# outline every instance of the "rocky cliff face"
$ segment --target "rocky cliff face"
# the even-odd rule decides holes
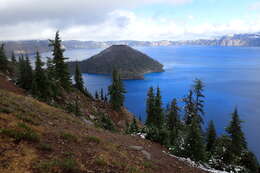
[[[123,79],[142,79],[144,74],[154,72],[163,72],[163,65],[144,54],[128,46],[124,45],[113,45],[96,55],[90,58],[79,63],[79,65],[81,72],[86,73],[108,74],[112,74],[113,69],[117,69],[120,73]],[[69,62],[70,72],[74,72],[76,62]]]
[[[237,34],[230,36],[224,36],[218,39],[200,39],[196,40],[178,41],[169,41],[165,40],[159,41],[134,41],[130,40],[122,41],[107,41],[103,42],[91,41],[81,41],[75,40],[63,41],[63,45],[65,49],[82,49],[103,48],[107,48],[113,45],[126,45],[134,47],[139,46],[163,46],[186,45],[194,45],[217,46],[260,46],[260,33],[255,33],[253,34]],[[0,41],[0,43],[5,43],[7,51],[10,55],[13,50],[17,54],[33,54],[37,49],[41,52],[45,52],[50,51],[48,44],[48,40],[29,40],[27,41]]]

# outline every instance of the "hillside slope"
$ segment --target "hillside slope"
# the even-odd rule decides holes
[[[189,172],[194,173],[199,173],[204,172],[198,169],[190,167],[183,162],[169,156],[162,152],[165,148],[158,144],[136,137],[126,135],[119,133],[112,133],[84,122],[80,117],[76,117],[61,110],[53,107],[29,97],[15,94],[4,90],[0,90],[0,173],[18,173],[31,172],[38,173],[52,172],[59,173],[63,172],[72,173],[89,172],[132,173],[150,172],[159,173],[170,173],[172,172],[185,173]]]
[[[120,73],[122,78],[127,79],[142,79],[144,74],[154,72],[163,72],[163,65],[144,54],[128,46],[124,45],[113,45],[100,53],[86,60],[79,62],[79,65],[81,72],[86,73],[108,74],[112,74],[113,69],[117,69]],[[76,62],[69,63],[70,71],[74,72]]]

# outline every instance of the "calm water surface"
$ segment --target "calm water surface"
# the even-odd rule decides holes
[[[206,87],[204,92],[206,97],[205,108],[206,114],[204,118],[206,122],[211,119],[215,122],[218,133],[223,133],[226,126],[231,118],[231,113],[237,105],[242,120],[245,121],[243,125],[245,134],[248,141],[249,148],[255,152],[260,160],[260,68],[260,48],[223,47],[180,46],[175,47],[141,47],[137,48],[163,64],[165,68],[165,72],[148,74],[145,76],[145,80],[125,80],[124,83],[127,91],[125,104],[128,109],[136,115],[141,116],[144,121],[146,117],[145,109],[146,92],[150,86],[160,87],[162,92],[163,102],[165,105],[174,98],[181,99],[188,91],[191,86],[194,79],[198,78],[204,81]],[[110,77],[105,75],[84,74],[84,80],[89,91],[93,93],[102,88],[106,88],[110,83]],[[80,60],[84,59],[100,51],[100,49],[94,50],[87,50],[75,50],[67,51],[64,55]]]

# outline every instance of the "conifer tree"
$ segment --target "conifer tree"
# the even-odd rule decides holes
[[[44,64],[41,60],[41,57],[39,52],[37,50],[36,54],[35,69],[33,80],[32,93],[32,94],[41,99],[46,100],[50,98],[51,96],[51,91],[49,83],[46,72],[43,68]]]
[[[110,102],[112,105],[114,110],[119,111],[123,105],[124,101],[124,93],[126,93],[125,89],[124,88],[123,83],[118,72],[114,68],[113,72],[113,76],[112,83],[109,87]]]
[[[199,122],[197,119],[199,117],[194,117],[196,118],[193,118],[190,125],[189,125],[187,138],[185,144],[185,148],[186,156],[191,158],[192,160],[199,161],[204,161],[205,157],[205,150],[203,136],[202,136],[200,127]]]
[[[76,63],[75,76],[74,74],[75,86],[76,88],[83,93],[85,92],[83,79],[82,76],[81,72],[80,71],[78,63]]]
[[[57,97],[60,93],[60,86],[59,86],[57,81],[55,77],[55,67],[52,59],[51,58],[47,58],[47,64],[46,64],[47,66],[46,73],[48,81],[49,84],[48,84],[51,91],[51,94],[53,98]]]
[[[173,99],[169,108],[168,107],[167,116],[166,123],[167,127],[171,134],[170,137],[171,138],[170,141],[172,143],[174,143],[175,139],[178,135],[178,133],[180,126],[181,122],[180,121],[180,117],[179,113],[180,109],[177,104],[177,99]]]
[[[17,82],[20,87],[28,91],[30,91],[32,88],[33,74],[32,69],[29,58],[27,55],[25,59],[24,58],[22,55],[19,59],[19,71],[18,78]]]
[[[129,127],[128,132],[128,133],[132,134],[130,133],[134,133],[138,132],[138,128],[136,119],[135,118],[134,116],[132,122]]]
[[[5,72],[9,71],[8,70],[8,59],[5,53],[4,46],[4,45],[3,43],[0,47],[0,71]]]
[[[204,89],[204,85],[202,81],[198,79],[195,79],[194,81],[193,90],[195,97],[195,112],[196,116],[198,116],[200,122],[203,123],[204,107],[204,102],[203,98],[205,97],[203,94]]]
[[[142,122],[142,118],[139,114],[139,121]]]
[[[154,124],[157,128],[161,129],[163,125],[164,121],[164,117],[162,105],[162,98],[160,93],[160,89],[161,88],[157,87],[157,92],[155,98],[154,110],[155,118],[155,124]]]
[[[206,150],[211,153],[215,152],[214,151],[215,146],[217,138],[216,130],[215,129],[214,122],[211,120],[209,123],[206,135],[207,135],[206,137],[207,147],[206,145]]]
[[[155,120],[154,110],[155,102],[155,98],[154,94],[153,87],[150,87],[147,94],[146,109],[147,116],[146,123],[147,126],[154,124]]]
[[[240,120],[239,115],[236,107],[234,111],[232,114],[232,120],[231,120],[229,125],[226,129],[227,133],[230,135],[231,141],[231,145],[229,151],[233,154],[237,156],[239,156],[242,152],[243,150],[247,148],[247,144],[241,126],[242,121]]]
[[[97,91],[95,93],[95,99],[98,100],[99,100],[99,95]]]
[[[259,165],[258,161],[256,157],[252,152],[248,151],[249,152],[246,152],[242,158],[242,165],[246,167],[249,171],[249,173],[255,173],[259,172]]]
[[[193,94],[192,90],[190,90],[187,96],[187,98],[186,96],[183,100],[185,104],[184,107],[184,117],[185,123],[186,125],[190,125],[192,121],[192,120],[196,115],[195,106],[193,98]]]
[[[68,71],[68,67],[65,61],[68,58],[65,58],[63,54],[65,50],[62,47],[61,40],[59,34],[59,30],[58,32],[57,30],[56,35],[54,40],[49,40],[50,42],[50,46],[53,47],[52,53],[53,57],[53,62],[55,69],[55,75],[54,75],[56,79],[63,89],[69,90],[70,89],[72,84],[71,82],[70,75]]]
[[[103,102],[104,98],[104,93],[103,88],[101,88],[100,93],[100,98]]]
[[[107,94],[105,94],[104,100],[107,104],[107,102],[108,101]]]
[[[12,63],[16,64],[17,62],[16,57],[14,52],[12,52],[12,54],[11,59]]]

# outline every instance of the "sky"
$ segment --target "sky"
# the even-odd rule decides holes
[[[0,0],[0,40],[20,40],[43,39],[53,38],[56,31],[59,30],[63,40],[90,40],[97,41],[120,40],[135,40],[146,41],[169,40],[180,40],[205,39],[215,38],[220,36],[241,33],[249,33],[260,32],[260,0]]]

